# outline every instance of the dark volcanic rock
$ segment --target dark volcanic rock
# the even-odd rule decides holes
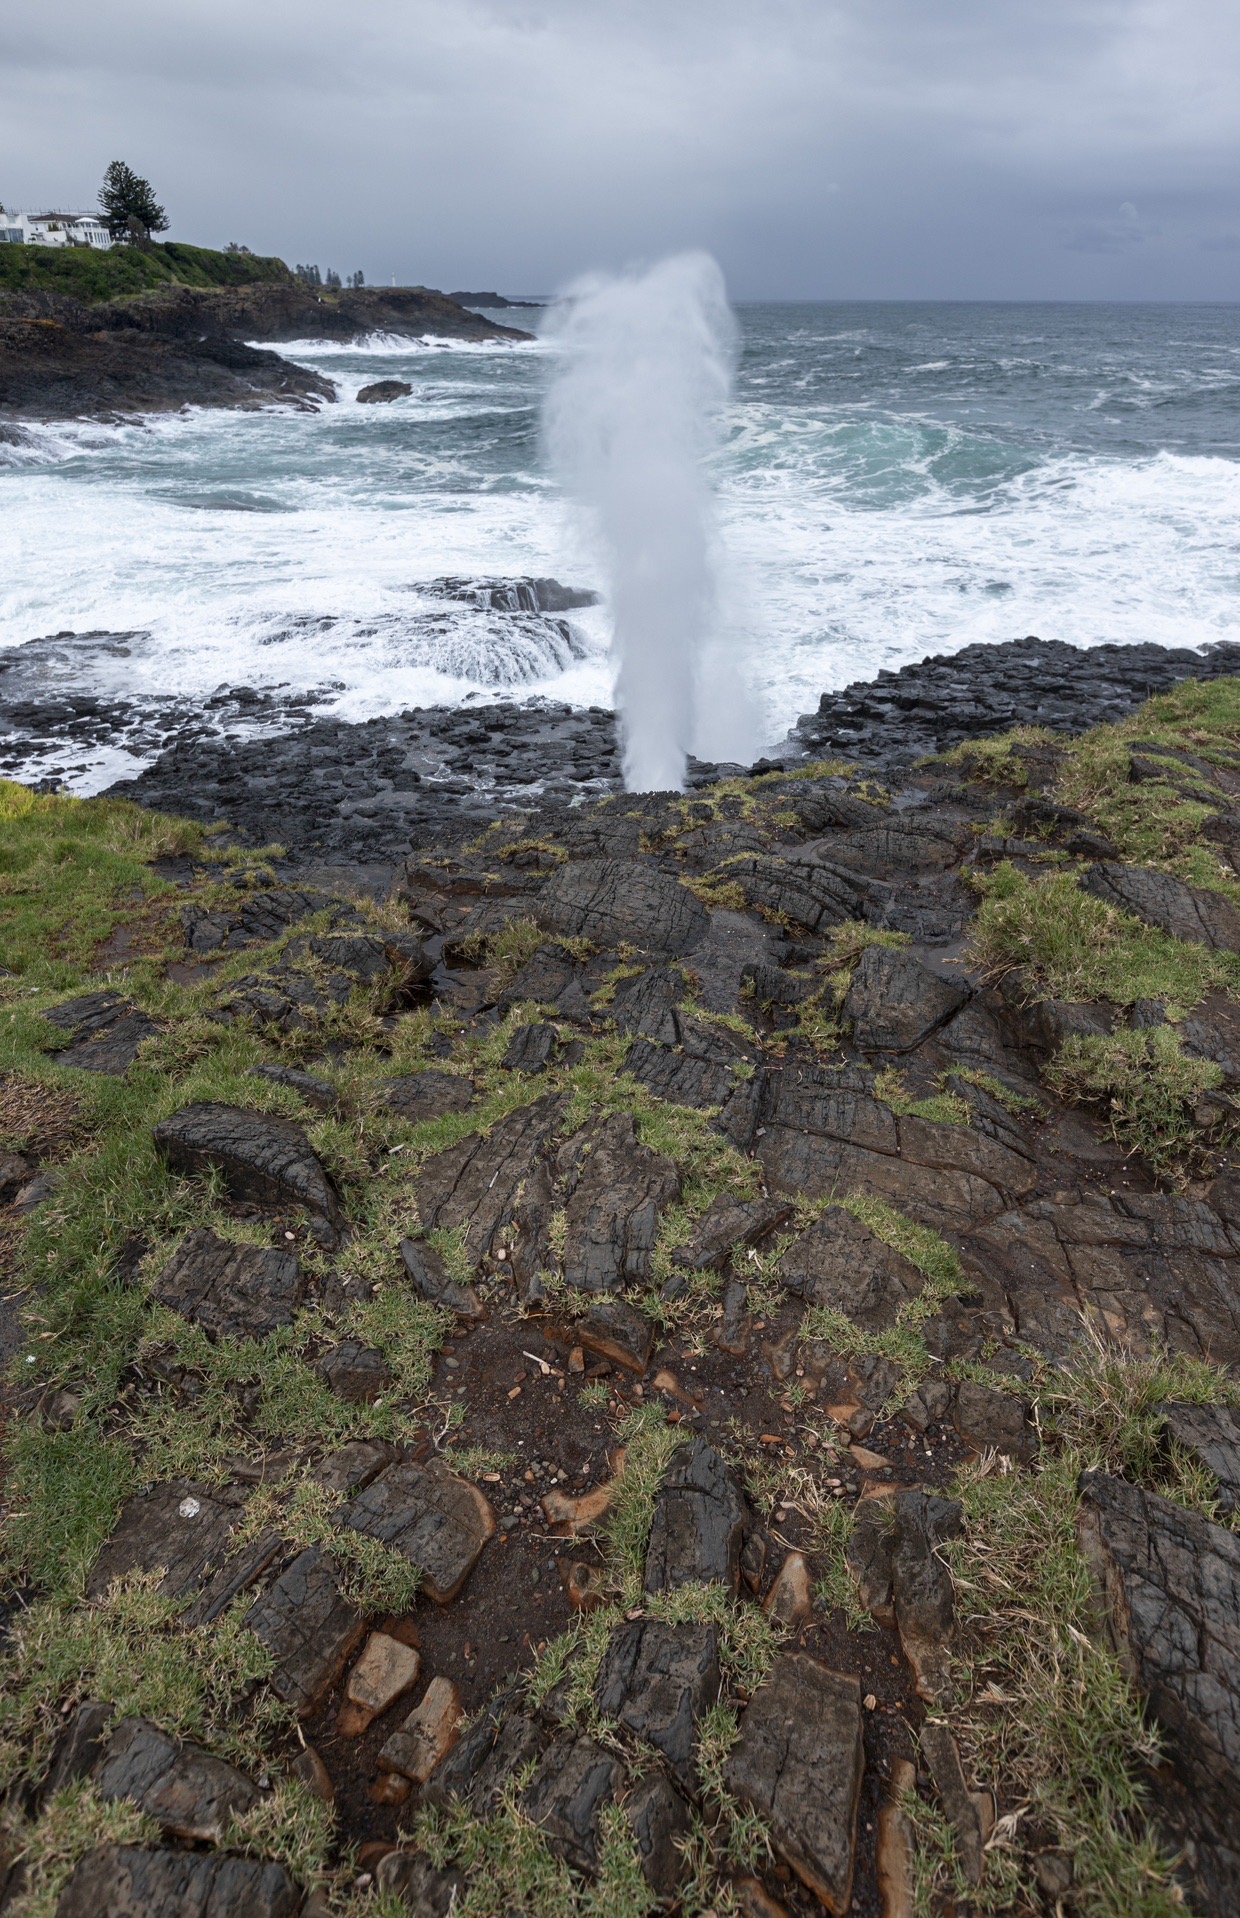
[[[391,1078],[383,1082],[382,1092],[386,1104],[401,1117],[414,1124],[430,1121],[467,1109],[476,1099],[475,1087],[468,1078],[431,1069],[412,1075]]]
[[[412,394],[413,389],[411,384],[397,379],[390,379],[372,383],[360,389],[356,396],[357,403],[369,404],[380,403],[389,403],[398,399],[408,397]]]
[[[519,1108],[494,1124],[486,1134],[471,1133],[455,1145],[425,1162],[417,1188],[418,1213],[425,1231],[466,1227],[466,1247],[475,1263],[486,1255],[496,1232],[510,1220],[515,1200],[548,1149],[562,1114],[563,1100],[553,1095]]]
[[[330,1389],[341,1399],[354,1404],[371,1404],[381,1397],[394,1380],[390,1366],[379,1351],[355,1340],[345,1340],[330,1348],[319,1360],[316,1368]]]
[[[576,1336],[583,1348],[619,1364],[641,1376],[648,1368],[656,1337],[655,1323],[643,1312],[621,1300],[603,1300],[576,1324]]]
[[[519,1026],[512,1036],[501,1063],[507,1069],[521,1071],[531,1076],[539,1074],[553,1063],[560,1049],[559,1037],[555,1027],[548,1022],[543,1021]]]
[[[647,863],[620,859],[590,859],[566,864],[550,877],[535,905],[539,923],[570,936],[587,938],[605,948],[627,943],[647,951],[674,956],[689,952],[705,940],[710,922],[705,908],[678,880]]]
[[[1240,1504],[1240,1413],[1224,1405],[1198,1405],[1187,1403],[1167,1403],[1156,1408],[1164,1417],[1169,1437],[1192,1454],[1218,1481],[1217,1503],[1224,1512],[1234,1512]]]
[[[869,890],[853,874],[835,870],[829,865],[794,859],[758,856],[738,859],[719,869],[719,879],[738,885],[751,907],[783,916],[815,933],[864,916]]]
[[[964,1380],[957,1387],[954,1404],[954,1421],[961,1438],[980,1449],[991,1449],[1024,1463],[1031,1461],[1040,1447],[1029,1404],[1017,1396]]]
[[[947,1649],[955,1629],[954,1595],[950,1572],[939,1550],[944,1541],[961,1531],[962,1505],[918,1491],[905,1491],[890,1500],[864,1502],[847,1549],[848,1568],[857,1583],[860,1599],[881,1626],[898,1629],[905,1654],[914,1670],[919,1694],[929,1702],[936,1700],[947,1683]]]
[[[303,1893],[280,1864],[177,1850],[143,1850],[131,1846],[100,1846],[79,1860],[56,1906],[56,1918],[185,1918],[295,1918],[303,1903]]]
[[[678,1774],[691,1785],[698,1719],[717,1701],[720,1685],[718,1633],[714,1625],[670,1625],[658,1620],[640,1618],[618,1626],[607,1647],[596,1679],[595,1696],[599,1710],[660,1751]]]
[[[674,1898],[689,1868],[684,1848],[693,1826],[692,1809],[689,1802],[664,1774],[656,1772],[641,1781],[626,1799],[625,1811],[636,1847],[641,1871],[647,1883],[659,1898],[669,1901]]]
[[[942,870],[957,863],[969,838],[968,829],[933,817],[917,818],[886,815],[882,823],[823,841],[820,851],[833,864],[867,874],[889,871],[915,872]]]
[[[841,1009],[844,1017],[852,1021],[855,1045],[863,1051],[909,1051],[916,1047],[960,1009],[969,995],[967,988],[928,969],[907,953],[873,945],[862,954]]]
[[[474,1288],[454,1281],[448,1274],[442,1258],[426,1241],[405,1239],[400,1244],[401,1258],[408,1276],[421,1297],[432,1303],[442,1305],[463,1319],[473,1321],[484,1317],[484,1309]]]
[[[450,1918],[465,1897],[467,1883],[462,1873],[455,1868],[438,1871],[424,1853],[393,1850],[380,1859],[375,1869],[375,1884],[380,1892],[391,1894],[413,1918]]]
[[[892,1325],[901,1307],[920,1295],[926,1281],[920,1271],[845,1209],[833,1205],[783,1253],[779,1268],[785,1286],[807,1302],[841,1312],[865,1330],[880,1330]]]
[[[207,1228],[190,1234],[152,1285],[153,1294],[160,1302],[204,1327],[211,1336],[261,1340],[279,1326],[290,1324],[304,1295],[305,1283],[296,1257],[290,1252],[222,1240]]]
[[[860,1683],[857,1678],[835,1674],[805,1654],[782,1653],[745,1711],[738,1740],[727,1759],[724,1776],[728,1788],[769,1823],[776,1848],[833,1915],[846,1912],[850,1903],[855,1857],[857,1811],[864,1763]]]
[[[587,1737],[559,1737],[546,1749],[520,1802],[523,1813],[541,1827],[552,1850],[577,1870],[592,1876],[598,1872],[598,1820],[601,1809],[614,1795],[624,1772],[620,1760]]]
[[[345,1223],[336,1194],[323,1167],[300,1126],[288,1119],[221,1104],[201,1103],[182,1108],[153,1128],[156,1147],[176,1170],[191,1174],[217,1168],[235,1195],[269,1206],[302,1205],[312,1214],[312,1231],[329,1246],[339,1245],[345,1233]]]
[[[101,1550],[88,1581],[88,1596],[102,1597],[113,1580],[135,1573],[163,1573],[158,1589],[167,1598],[183,1599],[199,1591],[228,1556],[233,1531],[241,1525],[241,1509],[192,1481],[173,1481],[130,1496],[124,1503],[116,1529]]]
[[[564,1179],[567,1193],[564,1278],[573,1289],[588,1292],[611,1292],[647,1278],[662,1211],[680,1195],[680,1180],[674,1164],[639,1143],[631,1113],[615,1113],[588,1126],[568,1140],[557,1157],[557,1170]]]
[[[344,1598],[338,1585],[336,1562],[318,1545],[300,1554],[249,1610],[245,1622],[276,1659],[276,1668],[269,1682],[284,1701],[295,1708],[300,1718],[311,1717],[328,1691],[335,1684],[366,1629],[366,1617]]]
[[[1184,941],[1218,949],[1240,952],[1240,910],[1222,894],[1191,886],[1171,875],[1144,868],[1106,862],[1091,866],[1081,883],[1088,893]]]
[[[128,1717],[117,1724],[92,1775],[96,1790],[103,1800],[129,1799],[158,1822],[167,1835],[220,1845],[232,1817],[248,1812],[260,1801],[257,1787],[235,1768],[189,1744],[168,1736],[149,1720]]]
[[[718,1451],[696,1436],[676,1449],[657,1490],[645,1564],[644,1589],[651,1593],[674,1590],[686,1584],[721,1582],[734,1597],[739,1587],[740,1557],[747,1511],[739,1486]]]
[[[672,1253],[673,1262],[691,1271],[718,1269],[727,1263],[734,1249],[756,1245],[788,1220],[793,1210],[791,1202],[779,1199],[737,1200],[725,1191],[717,1196],[697,1222],[689,1239]]]
[[[340,1108],[340,1096],[335,1087],[310,1073],[294,1068],[264,1064],[252,1068],[253,1075],[295,1091],[307,1104],[324,1113],[334,1112]]]
[[[45,1021],[71,1037],[71,1044],[56,1054],[57,1062],[79,1069],[114,1075],[123,1074],[134,1060],[143,1041],[157,1033],[156,1023],[131,1003],[110,992],[104,991],[65,1001],[41,1014]]]
[[[439,1605],[454,1600],[495,1529],[493,1509],[478,1489],[453,1475],[440,1460],[423,1466],[400,1462],[387,1468],[344,1508],[339,1525],[379,1540],[402,1555],[421,1572],[425,1591]]]
[[[466,1727],[456,1745],[431,1776],[427,1795],[434,1803],[447,1804],[456,1799],[466,1799],[480,1817],[487,1817],[496,1809],[508,1780],[542,1753],[550,1737],[542,1723],[515,1708],[519,1689],[510,1685],[491,1699]]]
[[[1184,1811],[1193,1840],[1194,1875],[1203,1908],[1218,1918],[1229,1918],[1240,1906],[1240,1656],[1240,1537],[1132,1484],[1093,1471],[1083,1476],[1078,1526],[1082,1550],[1098,1582],[1114,1642],[1134,1683],[1147,1695],[1184,1793]]]

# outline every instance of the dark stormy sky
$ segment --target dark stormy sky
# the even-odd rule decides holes
[[[120,156],[153,179],[179,238],[217,245],[230,240],[377,279],[540,292],[591,266],[615,266],[693,244],[718,255],[734,297],[1240,298],[1240,4],[1235,0],[355,0],[9,0],[0,11],[0,199],[11,205],[91,204],[105,163]]]

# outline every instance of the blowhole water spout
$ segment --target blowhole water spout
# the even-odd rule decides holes
[[[547,333],[560,350],[546,405],[545,426],[550,459],[571,497],[585,509],[602,541],[610,577],[625,786],[634,791],[683,789],[687,755],[695,741],[704,643],[717,612],[715,525],[707,465],[719,444],[724,406],[729,398],[735,331],[720,269],[706,254],[691,252],[624,276],[586,278],[571,288],[552,317]]]

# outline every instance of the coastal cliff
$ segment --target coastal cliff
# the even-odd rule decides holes
[[[90,303],[48,290],[0,292],[0,421],[49,420],[171,410],[184,406],[251,407],[278,402],[315,406],[335,398],[332,382],[250,342],[257,340],[285,341],[315,337],[347,340],[377,331],[473,340],[521,340],[526,334],[494,324],[431,289],[317,289],[292,280],[231,287],[201,287],[167,283],[138,296]]]

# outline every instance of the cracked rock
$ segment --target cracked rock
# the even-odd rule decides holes
[[[718,1700],[720,1685],[718,1631],[714,1625],[670,1624],[642,1617],[617,1627],[604,1654],[595,1685],[595,1696],[599,1710],[660,1751],[679,1776],[691,1786],[698,1719]]]
[[[785,1251],[778,1267],[786,1288],[809,1303],[841,1312],[864,1330],[884,1330],[893,1324],[901,1308],[919,1296],[925,1285],[924,1276],[912,1263],[841,1206],[832,1206]]]
[[[1169,874],[1113,862],[1092,865],[1081,882],[1084,891],[1186,942],[1229,951],[1240,951],[1240,910],[1221,893],[1191,886]]]
[[[1154,1408],[1164,1416],[1168,1436],[1188,1451],[1215,1476],[1218,1482],[1217,1504],[1225,1512],[1234,1512],[1240,1504],[1240,1413],[1228,1406],[1169,1403]]]
[[[520,1802],[524,1814],[541,1827],[552,1850],[576,1870],[592,1876],[598,1873],[599,1811],[614,1795],[624,1771],[619,1759],[586,1736],[556,1738],[546,1749]]]
[[[1039,1441],[1030,1406],[1017,1396],[964,1380],[956,1388],[953,1413],[956,1429],[963,1440],[981,1450],[990,1449],[1027,1464],[1038,1453]]]
[[[398,1115],[413,1124],[425,1123],[467,1109],[475,1100],[476,1096],[472,1081],[461,1076],[431,1069],[416,1074],[386,1079],[381,1088],[385,1103]]]
[[[569,1287],[582,1292],[612,1292],[647,1279],[662,1212],[680,1196],[680,1179],[674,1164],[638,1142],[633,1115],[619,1111],[589,1125],[566,1142],[557,1156],[557,1170],[567,1189],[564,1277]]]
[[[259,1802],[258,1788],[238,1770],[194,1746],[169,1737],[150,1721],[138,1717],[120,1720],[93,1772],[94,1787],[105,1801],[127,1798],[159,1823],[165,1833],[184,1839],[221,1845],[232,1816],[245,1814]]]
[[[380,1352],[357,1341],[347,1340],[339,1343],[326,1352],[318,1362],[316,1369],[335,1395],[349,1403],[370,1405],[380,1398],[392,1383],[393,1373]]]
[[[733,1597],[739,1589],[740,1560],[747,1509],[736,1480],[717,1450],[696,1436],[676,1449],[657,1490],[645,1564],[644,1589],[651,1593],[674,1590],[686,1584],[721,1582]]]
[[[725,1192],[718,1195],[695,1225],[689,1240],[672,1252],[673,1262],[691,1271],[716,1270],[726,1265],[735,1249],[757,1245],[791,1217],[793,1207],[790,1201],[780,1199],[738,1200]]]
[[[347,1505],[338,1522],[343,1527],[377,1539],[402,1555],[422,1573],[423,1587],[434,1602],[443,1606],[456,1597],[496,1527],[491,1505],[477,1488],[452,1474],[442,1461],[436,1459],[424,1466],[401,1462],[387,1468]]]
[[[140,1045],[159,1030],[155,1022],[131,1003],[110,992],[102,991],[65,1001],[39,1015],[49,1024],[70,1036],[71,1044],[56,1054],[57,1062],[77,1069],[118,1076],[124,1073],[137,1055]]]
[[[862,1051],[906,1052],[915,1048],[959,1010],[969,996],[967,987],[930,970],[906,952],[873,945],[864,950],[841,1008],[843,1016],[853,1023],[854,1044]]]
[[[1146,1696],[1164,1735],[1167,1754],[1184,1792],[1184,1812],[1193,1834],[1197,1891],[1204,1909],[1218,1918],[1240,1909],[1240,1704],[1240,1539],[1236,1534],[1139,1487],[1096,1471],[1082,1475],[1078,1532],[1083,1553],[1098,1584],[1112,1638],[1131,1679]]]
[[[188,1105],[154,1127],[155,1145],[175,1170],[192,1175],[219,1169],[234,1195],[267,1206],[303,1205],[311,1215],[313,1234],[331,1248],[341,1244],[346,1228],[338,1197],[326,1172],[301,1127],[288,1119],[215,1102]]]
[[[541,925],[570,936],[587,938],[605,949],[627,944],[652,953],[677,956],[691,951],[706,939],[710,915],[692,893],[675,878],[643,860],[603,859],[572,861],[553,873],[535,904],[535,915]]]
[[[56,1918],[167,1918],[174,1913],[180,1918],[295,1918],[302,1906],[303,1893],[281,1865],[238,1857],[173,1850],[147,1850],[127,1846],[107,1845],[98,1847],[79,1860],[56,1906]]]
[[[440,1675],[432,1679],[422,1699],[405,1720],[402,1726],[387,1739],[378,1756],[379,1768],[398,1773],[419,1785],[425,1784],[435,1769],[448,1755],[458,1740],[462,1711],[460,1694],[455,1684]]]
[[[647,1315],[622,1300],[603,1300],[577,1322],[576,1335],[582,1348],[619,1364],[641,1376],[647,1371],[655,1344],[656,1326]]]
[[[474,1288],[457,1282],[449,1277],[442,1256],[424,1240],[403,1239],[400,1245],[402,1262],[415,1289],[423,1299],[450,1310],[465,1321],[477,1321],[485,1316],[485,1310]]]
[[[375,1883],[379,1891],[392,1894],[413,1918],[450,1918],[464,1899],[468,1882],[455,1866],[442,1871],[435,1868],[424,1853],[392,1850],[382,1858],[375,1869]]]
[[[278,1327],[290,1324],[304,1296],[305,1282],[294,1253],[224,1240],[205,1228],[190,1234],[152,1285],[154,1296],[163,1304],[203,1327],[212,1338],[262,1339]]]
[[[310,1717],[338,1679],[365,1631],[366,1617],[344,1598],[338,1585],[336,1562],[318,1545],[301,1552],[251,1608],[244,1621],[277,1660],[271,1683],[279,1696],[296,1709],[300,1718]]]
[[[850,1903],[855,1857],[857,1811],[864,1764],[860,1681],[834,1673],[804,1653],[782,1653],[743,1714],[739,1737],[726,1762],[724,1775],[727,1788],[768,1822],[776,1848],[833,1915],[846,1912]]]
[[[465,1245],[474,1263],[486,1256],[496,1232],[509,1221],[519,1194],[548,1149],[562,1115],[563,1101],[554,1094],[517,1109],[496,1122],[486,1133],[471,1133],[447,1150],[432,1157],[423,1165],[416,1192],[419,1214],[424,1231],[465,1227]]]
[[[116,1528],[98,1556],[88,1582],[88,1597],[102,1598],[112,1581],[135,1573],[162,1573],[158,1589],[161,1595],[178,1601],[199,1592],[229,1555],[232,1534],[243,1518],[240,1508],[192,1481],[172,1481],[133,1495],[124,1502]]]

